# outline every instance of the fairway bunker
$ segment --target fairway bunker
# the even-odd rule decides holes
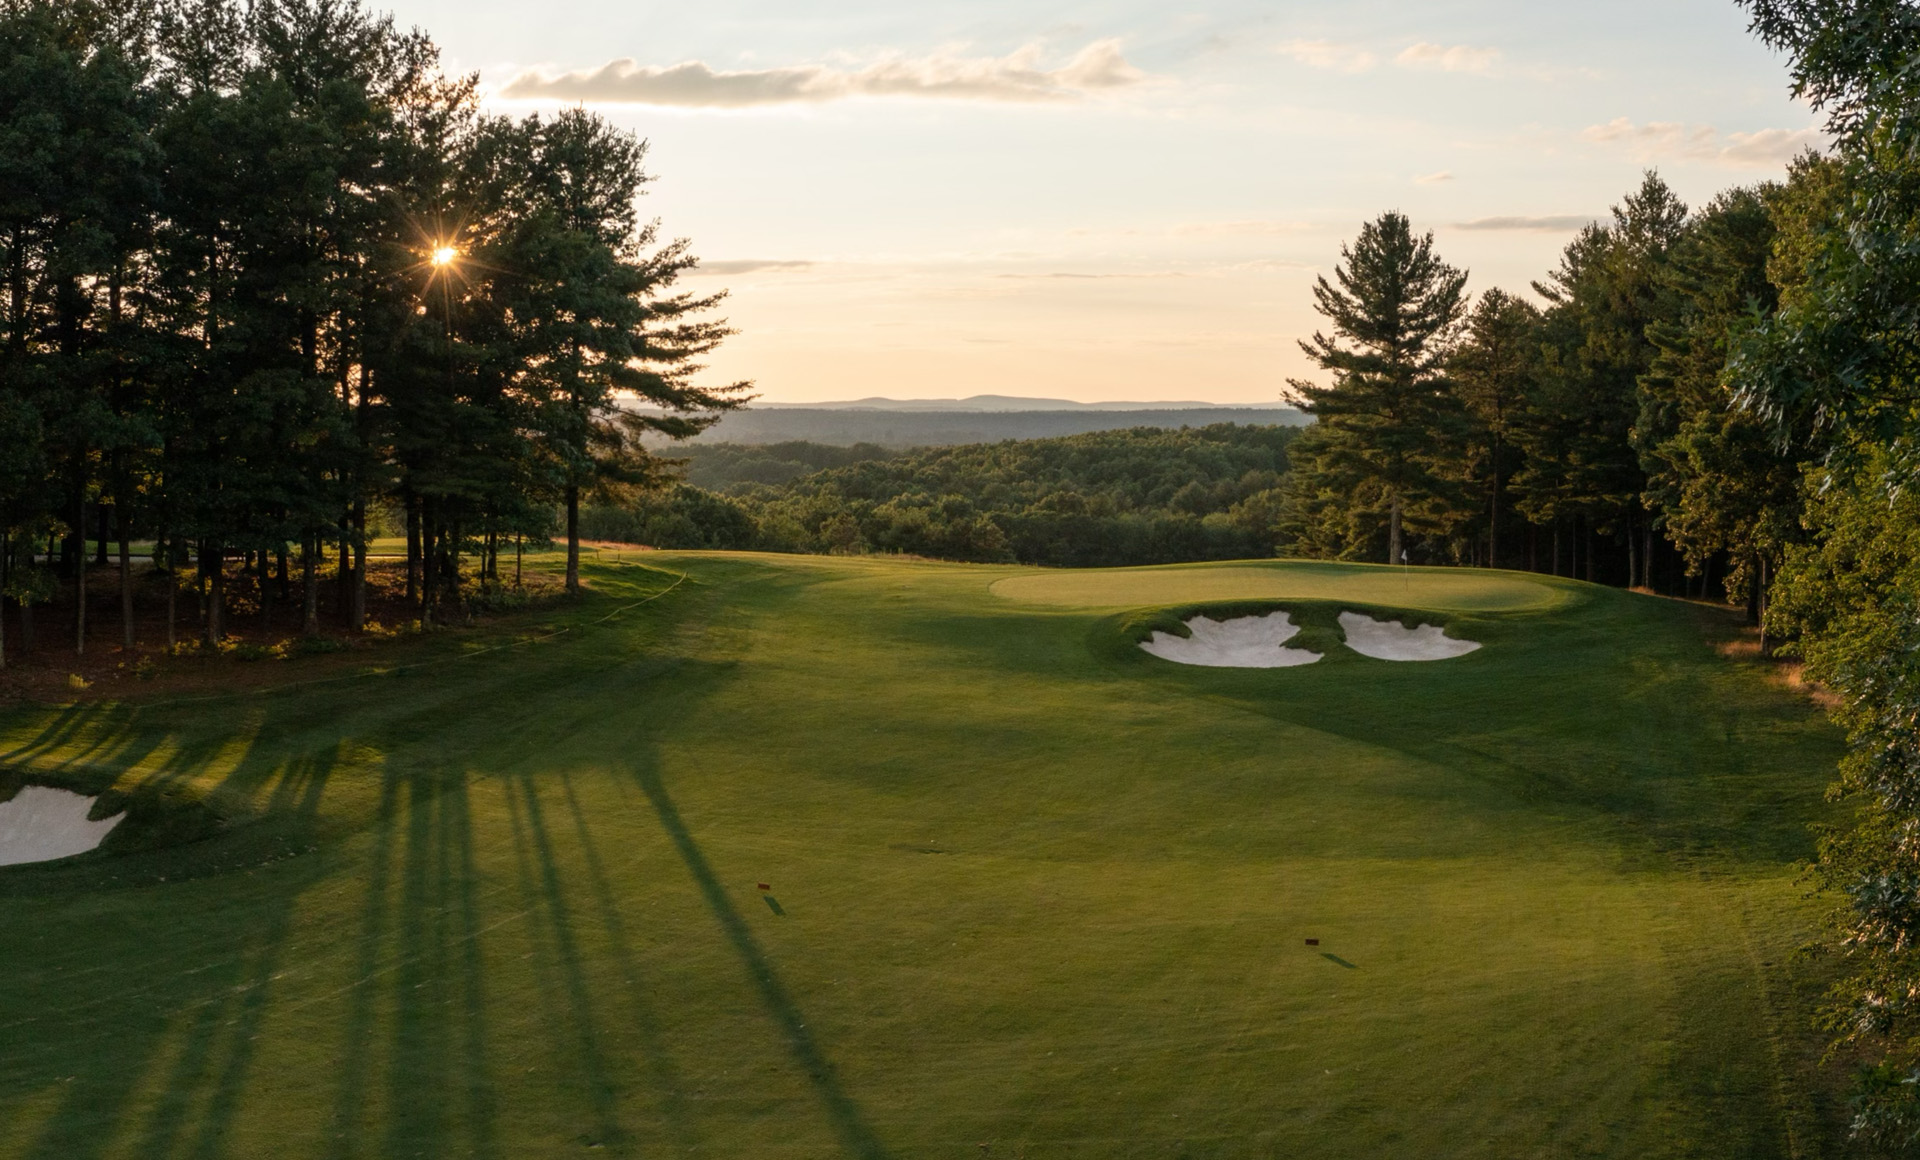
[[[30,785],[21,788],[12,798],[0,803],[0,866],[44,862],[73,856],[96,849],[125,816],[124,812],[96,821],[88,817],[97,799],[62,789]]]
[[[1222,622],[1200,615],[1184,621],[1191,634],[1184,638],[1156,630],[1148,641],[1139,642],[1142,649],[1163,659],[1186,665],[1241,668],[1283,668],[1310,664],[1322,660],[1322,654],[1282,646],[1300,631],[1287,612],[1276,612],[1263,616],[1240,617]]]
[[[1455,658],[1482,648],[1479,643],[1447,637],[1439,625],[1424,625],[1410,629],[1395,621],[1382,621],[1351,612],[1342,612],[1338,619],[1348,647],[1365,656],[1388,661],[1431,661]]]

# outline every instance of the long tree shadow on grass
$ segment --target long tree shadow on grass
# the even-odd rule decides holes
[[[93,964],[79,991],[52,995],[32,1007],[47,1025],[34,1059],[16,1059],[15,1082],[62,1092],[22,1155],[49,1160],[78,1160],[102,1154],[126,1136],[137,1142],[140,1155],[225,1155],[224,1131],[249,1074],[257,1032],[273,996],[267,982],[277,974],[293,920],[295,889],[269,893],[270,904],[253,908],[244,927],[210,929],[218,937],[191,948],[199,965],[183,971],[163,958]],[[326,749],[291,760],[255,742],[233,764],[229,777],[266,784],[273,807],[294,819],[311,817],[337,764],[337,750]],[[90,893],[108,881],[97,868],[50,869],[39,884],[56,892],[75,889]],[[150,753],[131,730],[102,728],[94,749],[112,751],[118,761]],[[132,1100],[137,1081],[164,1058],[168,1060],[156,1086],[160,1094],[136,1123]],[[177,753],[154,776],[183,773],[195,760]],[[137,861],[168,865],[167,851],[137,855]],[[110,1026],[98,1026],[95,1016],[111,1015]],[[40,751],[58,750],[57,740]]]
[[[522,896],[538,900],[544,952],[535,966],[550,976],[534,991],[544,1003],[557,993],[562,1009],[549,1012],[547,1025],[563,1029],[568,1042],[564,1047],[583,1081],[593,1123],[579,1143],[587,1147],[603,1147],[624,1155],[632,1141],[632,1132],[622,1123],[615,1095],[615,1069],[602,1043],[595,1012],[597,1005],[588,980],[566,885],[562,879],[537,787],[524,779],[511,789],[508,800]]]
[[[628,1009],[640,1033],[648,1071],[656,1090],[661,1093],[666,1126],[678,1151],[693,1151],[699,1142],[692,1130],[690,1112],[684,1098],[685,1084],[670,1055],[664,1049],[665,1033],[649,995],[639,983],[643,971],[622,915],[623,910],[593,836],[593,828],[577,794],[572,777],[562,774],[560,779],[574,833],[585,860],[591,890],[621,977],[628,980]]]
[[[889,1155],[857,1105],[837,1080],[833,1066],[806,1025],[801,1010],[735,906],[682,817],[657,772],[651,765],[632,769],[632,776],[647,798],[718,923],[752,977],[761,998],[817,1092],[841,1142],[850,1154],[865,1160],[884,1160]]]
[[[7,874],[0,901],[57,917],[48,935],[71,959],[91,947],[87,978],[40,969],[0,1007],[0,1039],[45,1045],[0,1063],[0,1111],[32,1109],[32,1120],[0,1135],[8,1155],[85,1160],[112,1152],[203,1158],[244,1154],[277,1122],[313,1121],[321,1135],[284,1140],[287,1151],[335,1156],[506,1155],[504,1122],[520,1111],[502,1086],[501,1031],[488,1026],[501,999],[482,971],[489,933],[507,925],[534,946],[541,1034],[520,1039],[562,1061],[568,1102],[580,1097],[587,1133],[574,1143],[630,1152],[639,1140],[621,1121],[635,1061],[656,1093],[662,1144],[700,1143],[664,1033],[644,1009],[643,979],[621,915],[623,898],[603,864],[584,810],[564,774],[556,781],[540,737],[588,737],[587,751],[619,752],[631,735],[603,721],[608,696],[696,697],[726,666],[687,667],[637,652],[628,636],[444,672],[431,682],[408,678],[196,707],[95,707],[50,711],[8,741],[15,757],[63,780],[136,774],[146,782],[257,805],[246,824],[204,843]],[[838,1080],[793,997],[730,902],[655,773],[643,772],[638,784],[819,1097],[847,1153],[868,1160],[887,1154]],[[472,795],[479,784],[499,787],[503,801],[483,807],[515,847],[496,858],[516,881],[487,883]],[[85,931],[58,919],[57,899],[96,897],[127,916],[128,925]],[[356,919],[350,897],[333,932],[304,923],[304,895],[349,889],[362,898]],[[610,1026],[604,968],[622,971],[638,1017]],[[269,1115],[257,1102],[275,1089],[291,1105]],[[302,1071],[264,1075],[268,1059],[283,1068],[290,1057]],[[596,911],[607,938],[588,944]],[[188,887],[178,880],[220,875],[219,882]],[[346,858],[335,840],[359,833]],[[555,810],[559,791],[572,824]]]

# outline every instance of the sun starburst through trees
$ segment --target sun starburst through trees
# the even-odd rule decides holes
[[[84,585],[84,535],[120,541],[120,585],[130,594],[129,540],[154,538],[163,568],[197,562],[208,639],[219,640],[228,560],[300,557],[306,630],[317,626],[316,562],[338,550],[344,623],[364,619],[369,510],[397,506],[408,525],[410,593],[422,615],[463,600],[464,555],[490,580],[501,539],[546,534],[551,512],[588,490],[648,476],[625,401],[653,404],[647,426],[686,435],[742,400],[744,385],[700,386],[700,359],[730,332],[710,315],[720,296],[687,294],[674,283],[694,262],[686,242],[662,239],[634,206],[646,183],[644,144],[581,110],[516,121],[481,114],[473,79],[443,74],[432,42],[346,0],[124,4],[84,0],[5,0],[0,10],[0,251],[8,273],[0,386],[0,586],[27,600],[42,569],[31,544],[63,539],[47,566]]]

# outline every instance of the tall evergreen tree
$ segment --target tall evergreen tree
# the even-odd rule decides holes
[[[1517,433],[1529,460],[1513,479],[1520,509],[1531,519],[1553,529],[1556,572],[1562,531],[1575,532],[1574,552],[1584,559],[1586,579],[1596,580],[1597,534],[1618,538],[1628,546],[1628,580],[1639,579],[1635,532],[1647,527],[1641,501],[1645,477],[1632,438],[1641,409],[1639,380],[1651,365],[1655,350],[1645,333],[1648,325],[1672,309],[1661,274],[1688,212],[1657,174],[1647,173],[1640,187],[1615,208],[1612,224],[1589,226],[1567,246],[1558,269],[1534,288],[1549,302],[1543,330],[1544,350],[1534,399]]]
[[[1343,492],[1371,499],[1386,510],[1388,559],[1397,563],[1404,557],[1403,528],[1410,505],[1441,498],[1449,489],[1435,458],[1435,441],[1458,429],[1461,410],[1444,373],[1447,344],[1465,308],[1466,274],[1444,263],[1433,251],[1432,233],[1416,236],[1406,216],[1392,211],[1365,225],[1353,245],[1344,247],[1332,282],[1319,277],[1314,288],[1317,309],[1332,324],[1333,336],[1319,333],[1299,345],[1333,380],[1329,387],[1292,379],[1293,392],[1319,421],[1320,438],[1296,451],[1297,468],[1344,483]]]
[[[1483,294],[1468,317],[1465,333],[1449,364],[1456,392],[1477,425],[1477,443],[1485,448],[1482,478],[1488,505],[1488,564],[1500,567],[1501,501],[1511,469],[1513,430],[1534,384],[1542,319],[1538,308],[1495,287]]]

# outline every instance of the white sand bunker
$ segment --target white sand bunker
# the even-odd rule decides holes
[[[1338,616],[1348,647],[1366,656],[1389,661],[1433,661],[1461,656],[1481,648],[1480,643],[1447,637],[1440,626],[1425,625],[1411,630],[1394,621],[1381,621],[1359,614],[1344,612]]]
[[[46,861],[72,856],[95,849],[122,819],[124,814],[97,821],[87,819],[95,798],[56,788],[27,786],[12,798],[0,804],[0,866]]]
[[[1242,617],[1222,622],[1198,615],[1184,622],[1192,636],[1183,638],[1158,630],[1139,647],[1154,655],[1176,663],[1214,667],[1255,668],[1281,668],[1310,664],[1322,659],[1319,653],[1281,646],[1300,631],[1284,611],[1260,617]]]

